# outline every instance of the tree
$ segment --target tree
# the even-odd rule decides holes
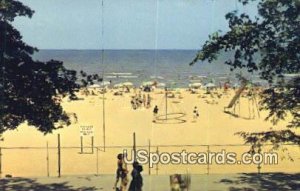
[[[32,17],[34,11],[17,0],[0,0],[0,65],[1,69],[0,78],[0,115],[1,119],[0,124],[0,134],[9,129],[16,129],[22,123],[26,122],[30,125],[34,126],[40,131],[44,133],[49,133],[56,129],[62,125],[70,125],[69,117],[62,107],[60,102],[56,100],[60,96],[70,96],[70,98],[76,98],[75,92],[80,88],[80,84],[76,83],[77,80],[76,71],[66,69],[60,61],[51,60],[47,62],[41,62],[33,60],[32,56],[38,49],[30,46],[22,41],[22,37],[18,30],[13,27],[12,23],[16,17],[23,16]],[[101,79],[96,75],[88,75],[82,72],[88,80],[82,80],[86,86],[95,79]]]
[[[300,144],[300,136],[294,130],[300,127],[300,34],[300,0],[239,0],[245,7],[251,1],[256,1],[259,15],[252,19],[245,13],[240,14],[236,11],[230,12],[225,16],[229,24],[229,31],[221,35],[217,32],[209,36],[209,40],[206,41],[202,48],[197,54],[191,65],[195,64],[198,61],[206,61],[211,62],[217,58],[219,53],[230,52],[235,56],[225,61],[225,64],[229,65],[232,70],[239,68],[245,68],[250,72],[258,72],[261,79],[267,80],[270,86],[262,92],[260,104],[262,110],[269,110],[266,120],[272,121],[274,125],[290,116],[292,120],[290,120],[286,130],[272,130],[265,132],[250,133],[244,132],[237,133],[244,138],[246,143],[250,143],[255,146],[259,144],[272,142],[275,147],[282,143],[291,143]],[[292,79],[286,79],[286,74],[294,74]]]

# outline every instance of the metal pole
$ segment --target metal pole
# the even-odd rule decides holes
[[[261,172],[261,167],[262,169],[261,164],[260,162],[257,167],[258,171],[258,174],[262,173]],[[261,145],[259,142],[258,147],[258,152],[260,155],[261,151]]]
[[[210,171],[210,166],[209,162],[210,162],[208,159],[207,164],[207,175],[209,175]],[[208,144],[207,146],[207,151],[208,155],[210,151],[210,147]]]
[[[82,155],[83,151],[83,136],[80,136],[80,144],[81,144],[80,148],[81,152],[80,152]]]
[[[94,137],[92,135],[91,139],[91,143],[92,147],[91,146],[92,152],[93,155],[94,153]]]
[[[168,97],[167,96],[168,92],[167,94],[167,88],[165,88],[165,98],[166,96],[165,103],[165,118],[167,121],[167,114],[168,112],[167,113],[168,108],[167,99]]]
[[[158,172],[159,168],[158,167],[158,162],[156,165],[156,175],[158,175]],[[156,153],[159,155],[159,149],[157,145]]]
[[[103,15],[104,9],[104,0],[102,0],[101,6],[102,10],[101,14],[101,22],[102,26],[101,34],[103,42],[102,43],[101,60],[103,69],[102,70],[102,82],[104,82],[104,51],[104,26],[103,28],[104,22],[104,13]],[[106,145],[106,140],[105,133],[106,133],[105,126],[106,128],[105,119],[105,92],[104,83],[103,86],[103,92],[102,96],[103,114],[103,150],[105,153]]]
[[[47,168],[47,177],[49,177],[49,149],[48,142],[47,140],[46,147],[46,154]]]
[[[149,145],[148,143],[148,155],[150,156],[148,156],[150,160],[151,145],[150,138],[148,141]],[[148,162],[148,174],[151,175],[151,171],[150,162]]]
[[[98,147],[96,147],[96,172],[98,176],[99,174],[99,160],[98,162],[99,159],[98,152],[99,154]]]
[[[106,139],[105,135],[106,131],[105,126],[106,128],[105,124],[106,126],[105,121],[105,90],[103,90],[103,95],[102,93],[103,97],[102,95],[103,110],[103,151],[105,152],[106,146],[106,142],[105,138]]]
[[[138,161],[136,159],[136,136],[134,131],[133,136],[133,153],[134,161]]]
[[[58,177],[61,177],[61,151],[60,138],[60,134],[58,134]]]

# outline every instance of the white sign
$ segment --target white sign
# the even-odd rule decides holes
[[[80,128],[80,135],[83,136],[93,136],[94,134],[94,127],[91,125],[81,125]]]

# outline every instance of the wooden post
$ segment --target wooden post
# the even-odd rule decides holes
[[[136,159],[136,136],[134,131],[133,136],[133,154],[134,162],[138,161]]]
[[[49,174],[49,149],[48,142],[47,140],[46,147],[46,154],[47,168],[47,177],[51,176]]]
[[[98,176],[99,174],[99,160],[98,162],[99,159],[98,152],[99,154],[98,147],[96,147],[96,172]]]
[[[91,144],[92,154],[94,154],[94,137],[92,135],[91,140]]]
[[[103,150],[105,153],[106,145],[106,135],[105,137],[106,130],[105,115],[105,90],[103,87],[102,101],[103,109],[102,107],[103,111]],[[103,58],[103,52],[102,54],[102,60]]]
[[[258,171],[258,174],[262,173],[261,172],[261,167],[262,169],[261,164],[260,162],[257,167]],[[258,152],[260,155],[261,151],[261,145],[259,142],[258,147]]]
[[[150,159],[151,145],[150,138],[148,141],[148,158]],[[150,160],[148,163],[148,174],[151,175],[151,173]]]
[[[103,83],[102,105],[103,107],[103,128],[103,152],[105,152],[106,148],[106,131],[105,114],[105,88]],[[104,62],[104,42],[102,42],[101,59],[101,63],[103,67],[102,72],[102,82],[104,82],[104,71],[105,67]],[[102,12],[101,15],[101,19],[102,27],[104,23],[104,13],[103,15],[104,9],[104,0],[102,0],[101,5]],[[104,28],[103,26],[101,30],[101,36],[103,40],[104,38]]]
[[[159,170],[158,166],[158,162],[156,165],[156,175],[158,175],[158,170]],[[159,155],[159,150],[157,145],[156,153]]]
[[[207,175],[209,175],[210,171],[210,166],[209,162],[210,162],[208,159],[207,164]],[[211,146],[207,145],[207,152],[209,155],[210,151],[210,147]]]
[[[83,136],[80,136],[80,152],[82,155],[83,151]]]
[[[2,176],[2,149],[0,146],[0,179]]]
[[[58,134],[58,177],[61,177],[61,149],[60,138],[60,134]]]
[[[167,121],[168,116],[167,118],[168,111],[167,113],[168,107],[167,99],[168,99],[167,95],[168,97],[167,88],[165,88],[165,98],[166,96],[165,103],[165,111],[166,109],[165,114],[165,118]]]

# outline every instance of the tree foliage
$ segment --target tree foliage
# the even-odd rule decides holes
[[[0,124],[0,134],[9,129],[16,129],[22,123],[26,122],[30,125],[34,126],[43,133],[48,133],[62,125],[70,125],[69,117],[62,107],[57,98],[60,97],[70,96],[72,98],[76,98],[75,93],[81,87],[77,82],[76,71],[66,69],[60,61],[51,60],[47,62],[34,61],[31,56],[38,50],[22,41],[22,37],[19,31],[13,27],[12,23],[17,16],[25,16],[31,18],[34,11],[17,0],[0,0],[0,65],[1,69],[0,76],[0,115],[1,119]],[[96,79],[100,80],[99,76],[85,74],[87,80],[83,79],[84,84],[87,85],[91,82]]]
[[[245,68],[250,72],[258,72],[261,79],[267,80],[269,84],[269,88],[265,89],[262,94],[262,98],[260,103],[261,109],[270,111],[266,119],[272,121],[275,125],[281,120],[286,120],[291,117],[292,120],[289,121],[288,128],[300,128],[300,29],[300,0],[239,0],[245,7],[251,1],[257,2],[258,15],[254,19],[244,13],[240,14],[236,11],[232,11],[225,16],[228,21],[229,27],[229,31],[223,34],[215,33],[209,36],[209,40],[207,40],[192,62],[191,65],[199,61],[206,61],[213,62],[223,51],[233,53],[234,57],[225,61],[225,64],[229,65],[232,70],[239,68]],[[248,133],[240,133],[247,143],[268,142],[291,142],[299,144],[300,137],[290,129],[286,131],[279,131],[273,130],[268,132]],[[286,79],[286,74],[294,74],[292,79]]]

